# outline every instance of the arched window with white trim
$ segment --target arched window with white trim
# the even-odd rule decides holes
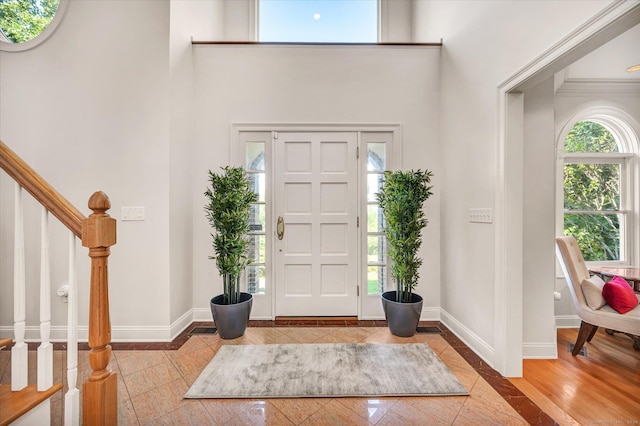
[[[638,249],[638,196],[637,192],[638,160],[638,139],[630,126],[619,118],[610,114],[587,114],[572,123],[567,123],[568,130],[559,145],[559,155],[562,174],[559,202],[562,209],[562,219],[559,224],[564,235],[573,235],[577,240],[586,262],[625,264],[633,263]]]
[[[0,51],[24,51],[35,47],[42,43],[55,31],[61,20],[69,0],[0,0]]]

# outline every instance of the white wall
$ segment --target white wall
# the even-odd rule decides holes
[[[640,72],[627,72],[626,69],[633,65],[640,63],[640,60],[636,52],[637,48],[638,40],[640,40],[640,24],[623,33],[614,39],[568,66],[564,77],[567,79],[604,79],[627,80],[640,80]]]
[[[169,1],[136,1],[118,2],[73,1],[69,3],[64,19],[52,37],[33,50],[13,53],[0,52],[0,138],[84,213],[89,214],[86,202],[95,190],[104,190],[112,201],[111,215],[118,220],[118,239],[110,258],[110,286],[111,320],[115,335],[125,336],[129,327],[144,330],[135,337],[137,341],[149,337],[146,333],[169,324],[169,118]],[[7,176],[0,172],[2,243],[0,282],[1,305],[0,324],[4,326],[13,322],[12,297],[12,186]],[[34,237],[28,241],[29,279],[28,296],[37,298],[37,285],[39,267],[38,216],[28,213],[36,219],[28,224]],[[87,323],[89,263],[86,249],[79,247],[78,254],[81,306],[80,325]],[[61,242],[54,243],[53,290],[66,281],[66,236],[56,230],[54,234],[62,234]],[[121,206],[145,206],[147,220],[140,222],[123,222],[119,220]],[[53,307],[54,325],[66,324],[66,307],[56,296]],[[29,303],[28,325],[38,325],[37,303]]]
[[[441,306],[446,319],[481,354],[491,362],[495,340],[494,301],[494,226],[467,222],[468,208],[494,206],[497,163],[498,84],[604,7],[609,1],[413,1],[412,31],[416,42],[444,40],[442,51],[424,48],[211,46],[190,48],[186,38],[217,39],[228,36],[222,32],[220,16],[232,13],[219,2],[126,1],[71,1],[64,20],[51,38],[34,50],[17,53],[0,52],[0,137],[83,211],[92,192],[101,188],[112,198],[112,216],[119,219],[121,206],[145,206],[145,222],[118,222],[118,240],[110,260],[111,302],[114,337],[136,329],[135,340],[171,335],[169,327],[185,315],[192,292],[192,306],[205,311],[210,296],[220,290],[214,264],[206,258],[211,252],[208,226],[201,211],[207,170],[229,163],[229,124],[246,122],[363,123],[400,123],[403,127],[405,168],[428,168],[435,171],[435,195],[426,203],[430,223],[424,239],[422,278],[428,280],[418,288],[430,307]],[[0,173],[0,325],[11,324],[12,267],[12,187],[6,175]],[[64,232],[55,225],[52,234],[62,234],[62,242],[54,243],[54,288],[65,280]],[[29,294],[37,294],[37,230],[29,229],[28,258],[36,264],[28,270]],[[525,312],[525,339],[546,339],[547,312],[543,309],[537,323]],[[81,297],[87,298],[88,266],[85,249],[79,249]],[[54,322],[63,323],[65,305],[55,301]],[[29,324],[36,322],[36,307],[29,307]],[[27,216],[37,223],[38,215],[31,204]],[[530,236],[538,251],[547,244]],[[537,255],[525,253],[525,264]],[[86,307],[79,320],[86,323]],[[529,171],[536,163],[522,165]]]
[[[494,303],[496,296],[494,289],[494,242],[497,233],[493,225],[469,223],[466,216],[470,207],[494,207],[497,180],[498,116],[498,87],[503,81],[599,11],[610,2],[590,1],[558,1],[550,2],[528,1],[509,2],[501,1],[419,1],[415,3],[415,41],[428,41],[443,38],[441,80],[441,143],[443,147],[442,230],[442,305],[444,321],[453,328],[479,353],[491,363],[495,357],[496,328],[503,326],[494,321]]]
[[[523,193],[526,194],[523,201],[523,318],[523,357],[528,358],[548,358],[557,356],[554,308],[555,226],[555,170],[554,103],[554,79],[550,78],[531,89],[525,92],[524,123],[523,173],[524,177]]]
[[[221,22],[222,12],[222,2],[213,0],[201,1],[170,0],[170,43],[169,47],[170,69],[171,120],[170,125],[170,184],[169,188],[170,206],[170,292],[169,290],[171,336],[175,336],[187,325],[191,322],[191,312],[193,296],[192,233],[192,196],[191,185],[193,178],[191,164],[195,155],[193,151],[194,135],[194,107],[193,103],[194,87],[193,60],[191,38],[198,40],[211,40],[220,38],[223,30]]]
[[[413,0],[380,0],[380,6],[379,11],[380,17],[379,42],[389,42],[407,43],[413,41]],[[436,42],[440,40],[429,40],[432,42]]]
[[[121,206],[145,206],[147,219],[142,222],[118,222],[118,244],[113,247],[110,262],[111,314],[114,340],[165,340],[174,336],[191,320],[192,294],[192,219],[191,164],[193,157],[193,68],[191,38],[210,40],[222,35],[222,3],[218,1],[187,1],[71,2],[61,25],[53,37],[32,51],[0,54],[0,137],[87,215],[86,203],[93,190],[102,189],[110,196],[112,203],[111,215],[119,220]],[[12,294],[13,186],[5,174],[0,179],[2,254],[0,285],[3,294]],[[37,295],[39,255],[36,205],[28,199],[28,226],[29,296]],[[54,290],[66,281],[66,235],[54,222],[52,263]],[[86,249],[79,248],[80,298],[88,298],[88,262]],[[0,324],[12,324],[12,297],[2,297]],[[66,306],[54,296],[54,326],[66,324]],[[31,304],[28,323],[37,324],[37,305]],[[81,308],[80,324],[86,323],[86,302]]]
[[[430,222],[424,235],[422,255],[425,260],[421,271],[422,281],[417,291],[425,298],[425,307],[438,307],[440,302],[440,198],[442,191],[441,147],[438,134],[439,76],[439,49],[422,47],[388,47],[254,46],[195,46],[194,50],[195,70],[196,150],[198,154],[193,165],[195,179],[193,187],[194,267],[194,307],[206,314],[209,298],[221,292],[222,286],[213,262],[206,258],[212,254],[210,230],[203,213],[204,198],[203,193],[207,183],[207,169],[215,170],[229,163],[230,124],[256,123],[371,124],[402,124],[404,168],[426,168],[434,171],[435,195],[426,202],[427,216]]]

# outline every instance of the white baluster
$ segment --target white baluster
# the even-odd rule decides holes
[[[67,426],[75,426],[79,425],[80,410],[79,391],[77,387],[78,363],[78,346],[77,342],[78,338],[78,311],[75,260],[76,254],[76,237],[71,231],[69,234],[69,279],[68,290],[67,359],[67,374],[68,390],[65,396],[65,420],[64,424]]]
[[[26,293],[25,270],[24,223],[24,216],[22,187],[16,182],[15,191],[15,212],[14,257],[14,326],[15,344],[12,349],[11,356],[12,391],[16,391],[21,390],[27,386],[28,382],[28,347],[24,340],[25,336],[26,322]]]
[[[48,213],[47,209],[42,206],[41,225],[41,256],[40,279],[40,329],[41,343],[37,350],[38,373],[37,374],[37,387],[38,391],[43,391],[49,389],[53,384],[53,346],[50,342],[51,316],[51,299],[50,276],[49,245],[49,236]]]

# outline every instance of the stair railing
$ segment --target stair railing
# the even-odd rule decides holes
[[[26,291],[25,266],[23,189],[42,205],[41,226],[40,328],[41,343],[37,350],[38,368],[37,392],[43,392],[53,387],[53,347],[50,341],[51,320],[48,223],[50,213],[69,229],[69,270],[67,344],[67,371],[68,391],[65,395],[65,425],[77,425],[80,421],[80,392],[77,387],[78,365],[78,307],[75,268],[75,256],[76,238],[81,239],[83,246],[88,247],[91,260],[88,341],[90,347],[89,360],[92,371],[82,388],[83,402],[82,418],[85,425],[112,425],[117,423],[117,377],[108,368],[111,355],[111,332],[108,293],[108,258],[111,246],[116,243],[116,221],[106,213],[111,204],[106,194],[97,191],[90,198],[88,204],[93,213],[87,218],[0,140],[0,166],[15,182],[14,293],[14,344],[11,355],[12,375],[11,391],[18,392],[28,387],[28,348],[25,341],[26,321]]]

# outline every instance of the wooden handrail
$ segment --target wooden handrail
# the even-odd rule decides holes
[[[78,237],[82,239],[82,221],[87,218],[29,166],[16,154],[6,145],[0,140],[0,167],[17,182],[74,234]]]
[[[89,332],[88,338],[90,347],[89,360],[92,372],[83,386],[83,424],[107,426],[117,424],[117,376],[108,367],[111,356],[111,328],[109,310],[108,275],[108,257],[110,253],[110,247],[116,243],[116,221],[106,213],[111,206],[108,196],[100,191],[94,193],[89,200],[88,206],[94,212],[87,218],[0,140],[0,167],[82,241],[83,246],[88,247],[91,260],[91,273],[89,311]]]

